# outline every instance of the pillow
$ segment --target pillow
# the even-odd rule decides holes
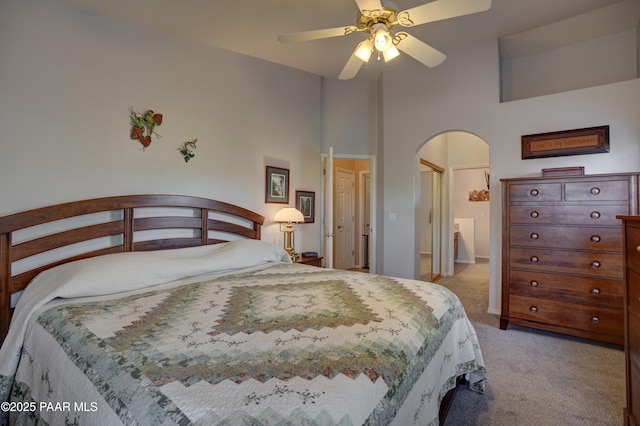
[[[177,280],[182,278],[210,273],[227,272],[273,262],[286,262],[290,260],[286,251],[268,242],[257,240],[239,240],[220,244],[179,249],[119,253],[95,257],[67,263],[43,272],[30,283],[29,287],[53,286],[59,288],[56,297],[75,297],[100,295],[133,290]]]

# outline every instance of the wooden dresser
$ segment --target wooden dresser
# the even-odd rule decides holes
[[[623,344],[623,256],[621,222],[616,216],[638,214],[638,174],[596,175],[503,179],[503,248],[502,271],[502,305],[500,327],[504,329],[513,324],[619,344]]]
[[[624,414],[624,425],[640,426],[640,216],[622,216],[623,222],[623,234],[625,253],[625,326],[625,352],[626,374],[626,389],[627,399]]]

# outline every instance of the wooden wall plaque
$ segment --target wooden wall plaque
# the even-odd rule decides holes
[[[609,152],[609,125],[595,127],[563,131],[543,133],[539,134],[527,135],[521,137],[522,149],[522,159],[528,159],[574,155],[601,153]]]

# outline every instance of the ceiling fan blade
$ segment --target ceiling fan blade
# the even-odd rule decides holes
[[[400,40],[397,44],[397,48],[425,65],[429,67],[434,67],[442,63],[446,59],[446,55],[407,33],[402,32],[400,33],[396,33],[395,38]]]
[[[350,57],[345,66],[341,72],[339,76],[339,80],[346,80],[354,78],[357,74],[361,67],[364,62],[356,56],[355,51]]]
[[[361,11],[366,10],[376,10],[381,9],[383,8],[380,0],[355,0],[358,6]]]
[[[407,27],[443,20],[459,16],[485,11],[491,7],[491,0],[438,0],[428,3],[408,9],[399,13],[398,18],[400,25]]]
[[[340,27],[325,29],[293,33],[283,34],[278,37],[278,41],[282,43],[290,43],[307,41],[341,36],[348,35],[358,31],[358,28],[354,26],[347,26],[345,27]]]

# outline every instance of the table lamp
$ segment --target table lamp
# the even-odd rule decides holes
[[[284,248],[289,254],[292,261],[296,261],[298,256],[295,252],[294,243],[294,228],[293,224],[297,223],[304,222],[304,216],[297,208],[288,207],[282,209],[277,212],[274,218],[274,222],[279,222],[280,226],[280,231],[284,233]]]

